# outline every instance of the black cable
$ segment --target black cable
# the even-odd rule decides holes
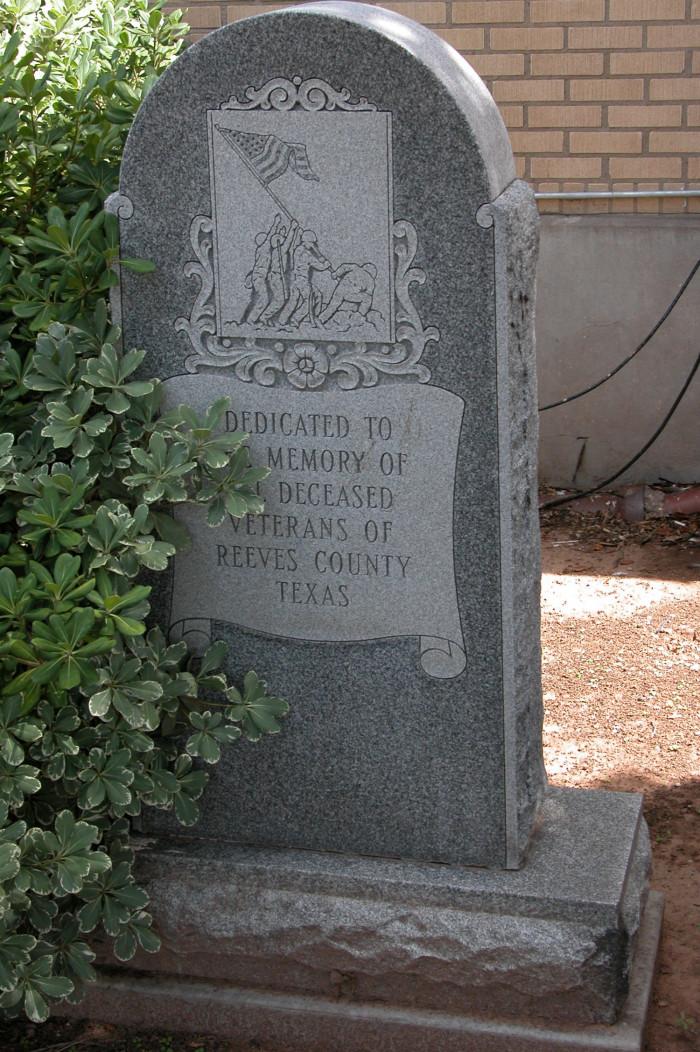
[[[699,353],[691,370],[680,391],[662,422],[652,436],[636,454],[620,469],[613,475],[596,486],[582,493],[575,493],[546,502],[540,506],[540,510],[544,510],[559,506],[573,500],[584,498],[602,490],[626,471],[645,453],[661,434],[671,418],[693,379],[700,365],[700,355]]]
[[[568,403],[581,397],[593,391],[609,380],[627,364],[646,346],[666,320],[687,288],[700,267],[700,258],[694,266],[678,292],[664,313],[642,342],[606,376],[584,389],[574,394],[539,408],[539,413]]]

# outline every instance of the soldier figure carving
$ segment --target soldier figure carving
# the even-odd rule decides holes
[[[245,286],[251,289],[251,297],[240,322],[291,329],[307,324],[322,328],[331,322],[345,330],[384,319],[380,312],[372,310],[377,271],[373,263],[344,263],[335,269],[320,250],[315,232],[309,228],[301,232],[297,220],[291,220],[288,228],[283,225],[281,216],[277,213],[268,231],[260,231],[255,238],[256,247],[253,267],[246,277]],[[314,275],[326,271],[335,284],[324,304],[321,290],[314,283]]]
[[[251,294],[239,324],[295,330],[304,325],[322,328],[330,323],[344,331],[385,321],[383,315],[372,308],[378,269],[373,263],[343,263],[335,269],[319,247],[316,231],[309,229],[303,230],[268,184],[291,170],[305,181],[318,182],[319,178],[312,169],[305,144],[285,142],[273,134],[267,136],[225,128],[217,123],[216,128],[279,208],[269,228],[256,234],[253,265],[243,282]],[[335,284],[329,294],[326,286],[326,299],[313,277],[326,271]],[[287,226],[283,223],[282,212],[286,216]]]

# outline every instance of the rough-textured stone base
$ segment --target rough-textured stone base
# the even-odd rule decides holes
[[[138,1026],[224,1035],[230,1039],[251,1042],[251,1048],[263,1047],[270,1052],[425,1052],[631,1052],[639,1052],[652,983],[664,902],[658,893],[650,893],[640,929],[630,977],[630,991],[622,1015],[615,1025],[576,1028],[533,1026],[440,1013],[278,994],[181,979],[121,975],[104,978],[83,1004],[69,1009],[70,1013]]]
[[[362,1050],[518,1050],[602,1048],[619,1051],[638,1048],[651,979],[660,914],[658,899],[647,913],[647,931],[639,938],[647,894],[650,853],[639,795],[550,788],[526,865],[519,871],[491,870],[325,853],[263,850],[207,840],[145,841],[138,853],[138,875],[148,888],[163,947],[158,955],[140,955],[126,971],[105,965],[104,982],[76,1012],[117,1021],[217,1032],[264,1042],[265,1048],[358,1052]]]

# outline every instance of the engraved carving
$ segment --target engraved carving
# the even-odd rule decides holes
[[[374,386],[387,376],[429,382],[430,372],[420,360],[428,341],[440,339],[436,327],[424,327],[412,299],[413,286],[425,283],[425,271],[413,266],[418,244],[416,231],[408,220],[393,221],[390,116],[363,98],[351,101],[348,89],[335,90],[323,80],[277,77],[208,113],[212,214],[195,216],[189,232],[195,256],[183,270],[200,285],[189,317],[178,317],[174,327],[187,335],[193,351],[184,362],[189,373],[206,366],[230,368],[238,379],[264,386],[283,384],[304,391],[335,385],[344,390]]]
[[[445,679],[454,678],[461,674],[466,667],[466,653],[463,646],[454,641],[437,637],[422,636],[420,641],[421,653],[421,664],[425,672],[432,677]]]
[[[116,216],[122,221],[132,219],[134,212],[133,202],[128,196],[118,192],[114,192],[106,198],[103,207],[105,211]],[[112,321],[117,328],[121,329],[123,317],[121,286],[121,269],[118,258],[110,264],[110,268],[116,273],[119,282],[110,288],[110,302]]]
[[[319,182],[319,176],[311,168],[306,143],[288,142],[273,134],[258,134],[214,123],[215,129],[278,208],[267,228],[256,232],[250,251],[252,265],[243,282],[250,293],[240,317],[226,318],[228,323],[252,326],[263,335],[267,328],[294,333],[302,326],[325,327],[331,323],[332,329],[344,331],[360,330],[359,336],[365,335],[368,326],[376,332],[379,340],[385,317],[373,305],[378,266],[371,262],[343,262],[335,269],[319,246],[316,231],[310,228],[304,229],[269,185],[290,170],[305,181]],[[314,274],[323,272],[329,273],[335,286],[325,299],[314,282]]]
[[[205,652],[212,642],[212,621],[208,618],[185,618],[177,621],[171,625],[168,634],[169,642],[176,643],[185,640],[191,653],[199,657],[203,656]]]
[[[397,310],[397,341],[392,344],[353,343],[339,347],[337,342],[312,341],[294,342],[290,347],[281,341],[254,337],[240,339],[216,336],[213,260],[213,220],[207,216],[196,216],[191,226],[191,241],[197,260],[186,263],[185,275],[200,281],[200,288],[189,318],[179,317],[175,324],[176,330],[186,332],[194,351],[185,361],[187,372],[195,372],[203,366],[232,367],[238,379],[271,387],[279,376],[298,389],[318,388],[337,376],[338,386],[345,390],[374,386],[381,375],[411,377],[422,383],[430,381],[430,371],[419,362],[427,342],[439,339],[439,331],[433,326],[424,328],[411,298],[411,285],[425,283],[425,271],[412,265],[417,247],[417,233],[409,221],[399,220],[393,224],[393,246],[396,265],[394,287]]]
[[[313,78],[302,81],[302,77],[294,76],[291,80],[283,77],[275,78],[269,81],[259,89],[252,87],[246,88],[243,101],[234,96],[221,106],[221,110],[243,110],[247,111],[255,109],[286,111],[298,107],[306,111],[315,112],[325,110],[364,111],[376,111],[377,107],[362,97],[355,102],[350,100],[350,94],[347,88],[337,90],[321,79]]]
[[[332,360],[301,343],[284,351],[284,363],[297,385],[246,388],[232,372],[173,377],[162,384],[166,408],[184,401],[199,413],[216,397],[227,396],[232,407],[226,427],[248,431],[251,458],[270,467],[270,476],[261,483],[266,525],[252,518],[223,524],[214,539],[206,526],[206,508],[183,504],[176,515],[193,540],[189,551],[176,559],[171,598],[172,637],[204,645],[209,620],[278,638],[330,643],[413,637],[420,648],[420,667],[426,676],[446,680],[463,675],[468,661],[458,603],[454,564],[453,504],[458,445],[465,406],[459,395],[434,385],[398,383],[329,392],[325,398],[308,398],[307,391],[322,383]],[[437,515],[415,515],[415,507],[427,504],[440,510]]]
[[[116,215],[122,219],[128,219],[132,218],[134,211],[133,203],[129,197],[118,192],[114,192],[107,197],[103,206],[105,211]]]
[[[210,216],[195,216],[191,226],[190,240],[198,260],[186,262],[184,269],[185,277],[197,279],[201,284],[189,319],[181,317],[175,321],[175,330],[186,332],[196,352],[206,355],[209,351],[210,337],[216,337],[215,309],[213,300],[214,292],[214,276],[212,263],[213,241],[213,222]]]
[[[478,225],[485,229],[493,228],[494,222],[494,211],[491,203],[486,203],[479,208],[476,214],[476,218]]]
[[[331,325],[332,329],[350,332],[369,326],[379,332],[385,320],[381,312],[373,308],[377,268],[373,263],[342,263],[335,269],[320,249],[315,231],[308,229],[302,230],[295,219],[284,227],[280,214],[276,214],[268,230],[256,233],[253,264],[245,279],[245,287],[250,290],[250,296],[241,317],[236,322],[253,326],[263,335],[269,327],[280,333],[288,332],[294,334],[300,327],[311,325],[318,329]],[[315,272],[327,272],[335,285],[325,300],[313,280]]]

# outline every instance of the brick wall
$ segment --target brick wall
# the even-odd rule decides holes
[[[486,82],[498,104],[510,134],[519,173],[541,191],[626,190],[700,188],[700,0],[424,0],[420,2],[390,2],[381,5],[426,24],[462,53]],[[296,6],[291,3],[191,0],[185,12],[194,40],[226,23],[267,10]],[[542,212],[700,212],[700,199],[667,198],[607,202],[539,201]]]

